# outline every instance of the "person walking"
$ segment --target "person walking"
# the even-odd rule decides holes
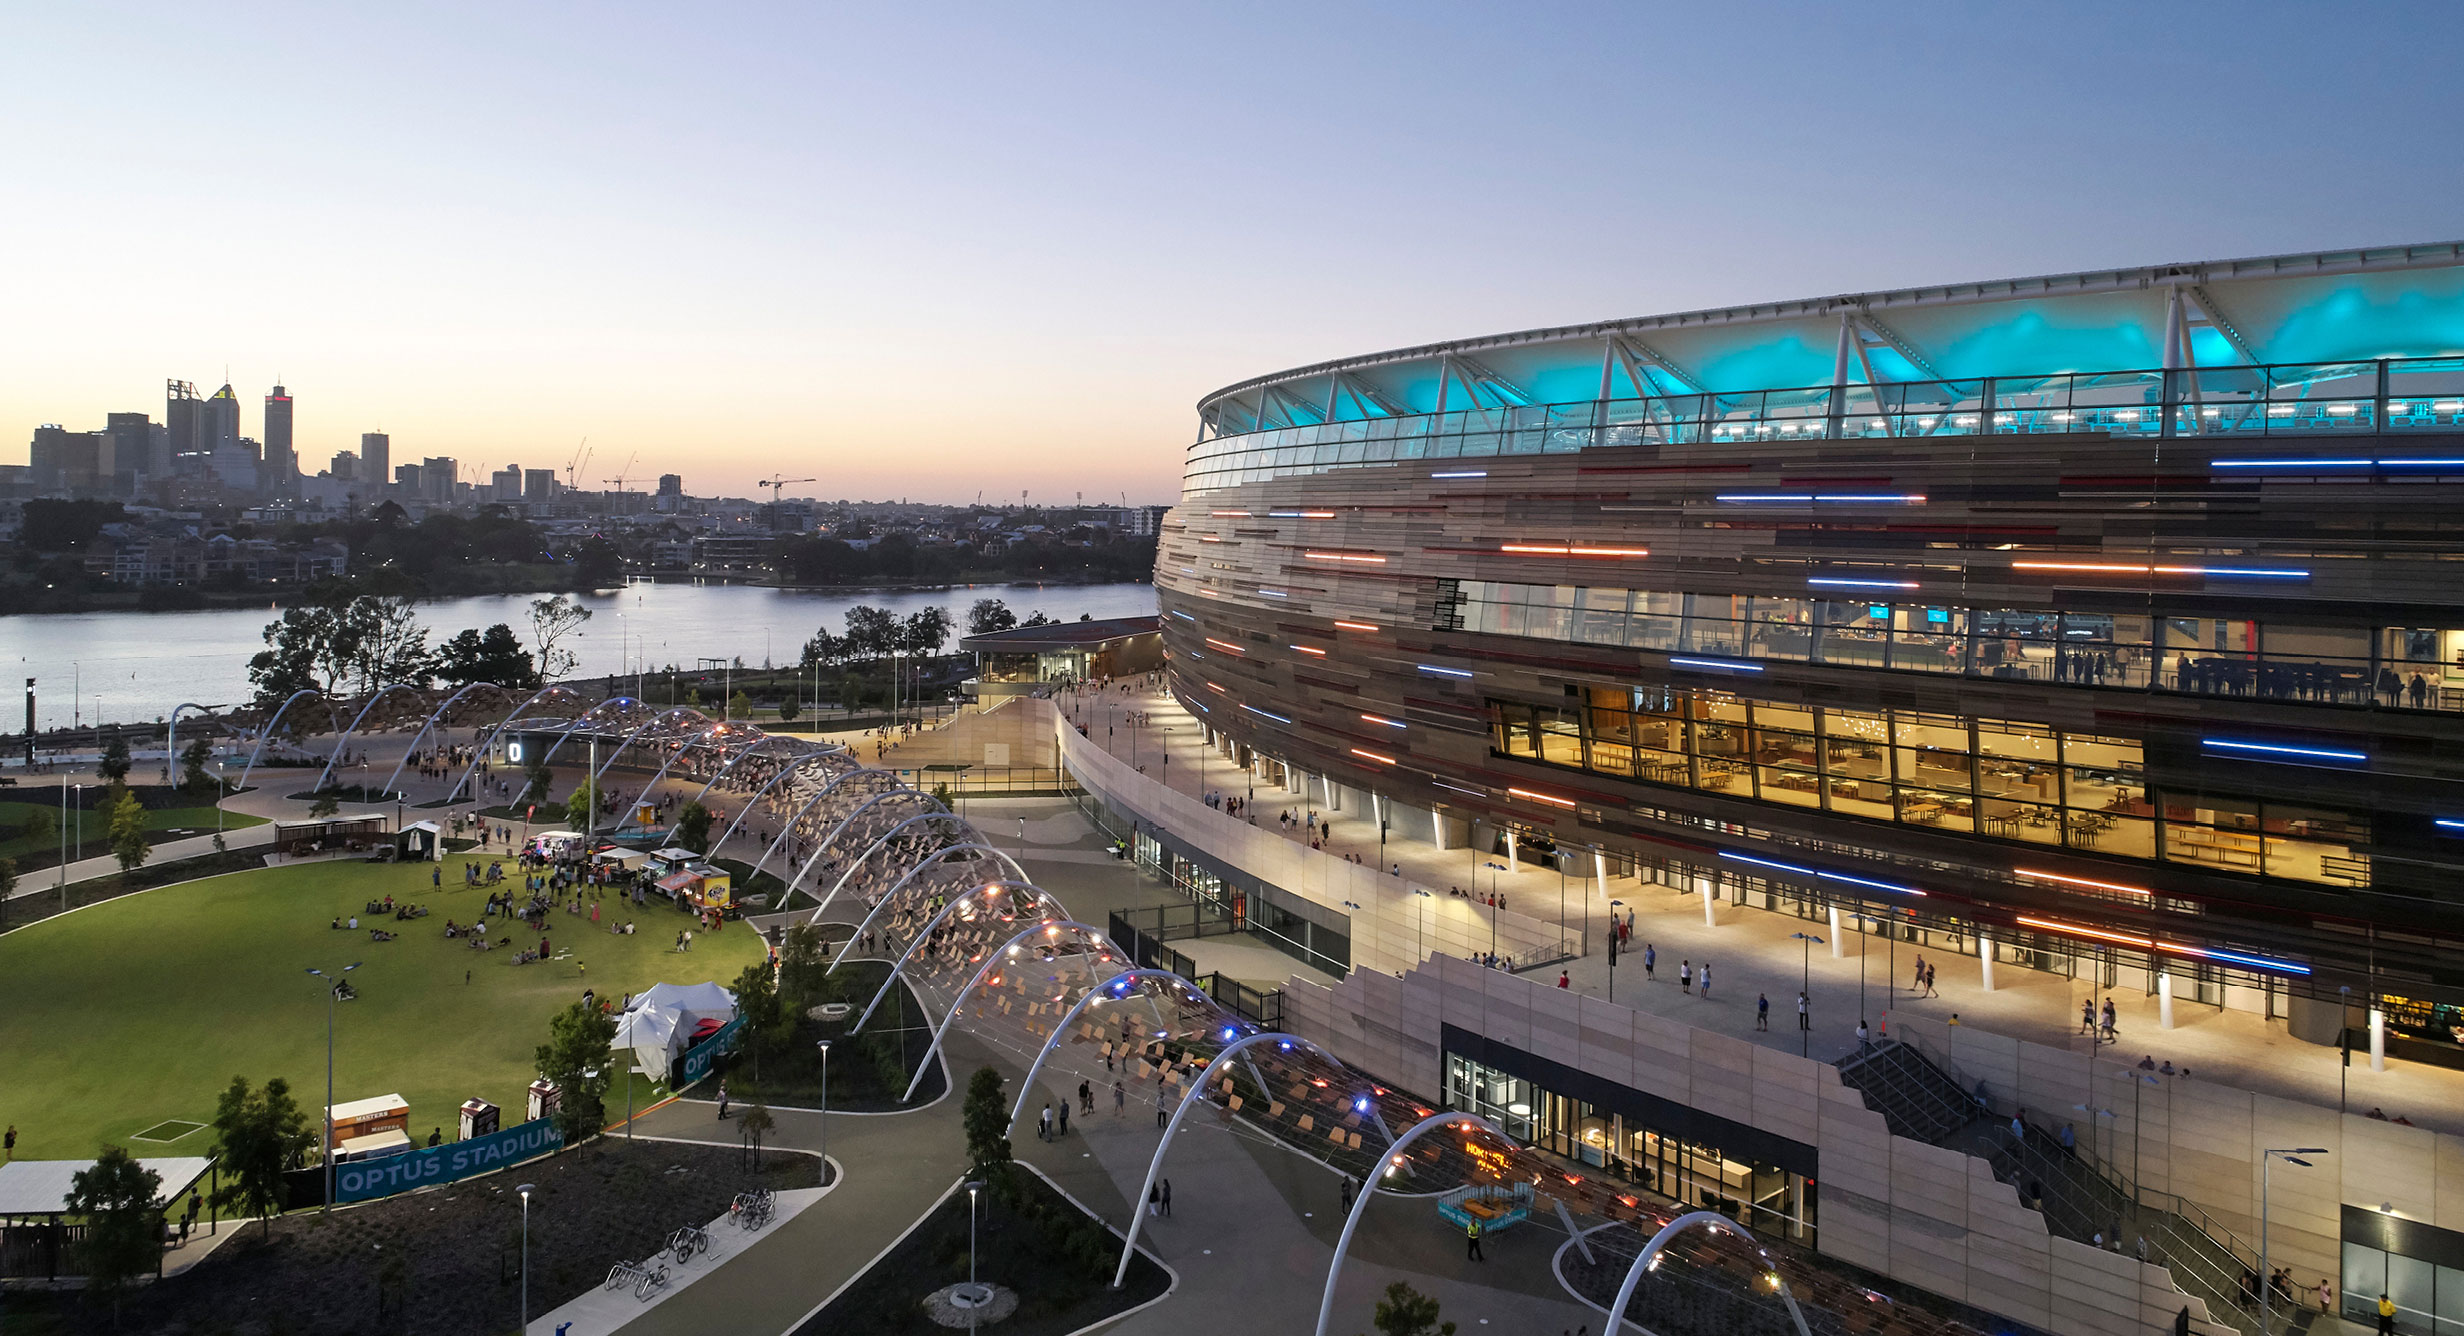
[[[1758,994],[1756,1009],[1756,1031],[1768,1031],[1768,1020],[1769,1004],[1767,993]]]
[[[717,1118],[721,1121],[728,1120],[730,1098],[727,1086],[722,1079],[717,1091],[718,1109]]]
[[[1922,994],[1926,986],[1927,974],[1927,967],[1924,958],[1919,954],[1916,959],[1911,989],[1912,993]]]
[[[1340,1196],[1340,1210],[1348,1217],[1353,1207],[1355,1199],[1355,1182],[1349,1174],[1341,1175]]]
[[[2083,999],[2081,1005],[2079,1033],[2092,1034],[2096,1032],[2096,1016],[2093,998]]]
[[[1039,1142],[1050,1142],[1053,1120],[1053,1112],[1051,1104],[1048,1100],[1043,1106],[1040,1114],[1037,1134]]]
[[[1467,1261],[1484,1261],[1481,1244],[1483,1229],[1480,1221],[1476,1217],[1469,1220],[1466,1227],[1466,1234],[1468,1246]]]
[[[1925,997],[1938,997],[1938,992],[1936,987],[1937,971],[1935,966],[1930,963],[1925,967]]]
[[[1160,1202],[1163,1216],[1169,1218],[1172,1214],[1172,1188],[1168,1178],[1159,1179]]]
[[[1094,1098],[1091,1086],[1087,1081],[1082,1080],[1077,1091],[1081,1114],[1085,1116],[1092,1116],[1094,1104]]]
[[[1148,1205],[1150,1218],[1158,1218],[1161,1214],[1161,1187],[1159,1182],[1157,1186],[1149,1189]]]
[[[1680,976],[1681,990],[1691,997],[1692,991],[1692,967],[1689,959],[1681,961],[1681,971]]]
[[[1700,971],[1700,989],[1699,996],[1707,1000],[1710,996],[1710,969],[1707,961]]]
[[[1797,1000],[1797,1008],[1801,1031],[1810,1031],[1810,1023],[1809,1000],[1807,994],[1801,991]]]
[[[2102,1041],[2109,1044],[2117,1041],[2117,1020],[2115,1004],[2109,996],[2104,1003],[2101,1020]]]
[[[1648,941],[1643,954],[1643,964],[1647,982],[1652,981],[1654,968],[1656,963],[1656,948]]]
[[[1126,1095],[1125,1088],[1121,1081],[1116,1079],[1114,1086],[1115,1113],[1117,1118],[1122,1117],[1125,1112]]]
[[[1865,1020],[1861,1018],[1856,1029],[1858,1052],[1862,1054],[1868,1051],[1870,1044],[1870,1030]]]

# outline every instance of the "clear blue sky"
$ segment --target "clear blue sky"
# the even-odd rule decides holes
[[[381,426],[399,458],[448,453],[471,467],[559,466],[587,434],[598,473],[682,471],[695,491],[747,494],[757,476],[822,477],[790,494],[1170,498],[1201,393],[1249,375],[1338,354],[1534,325],[1901,284],[2464,236],[2455,80],[2464,30],[2452,5],[1895,5],[932,6],[21,6],[11,14],[0,215],[0,440],[126,408],[159,413],[164,377],[219,384],[225,365],[250,409],[279,373],[298,397],[301,453],[312,464]]]

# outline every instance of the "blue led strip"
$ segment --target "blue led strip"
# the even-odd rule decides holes
[[[1719,857],[1806,876],[1866,887],[1899,894],[1925,896],[1926,892],[1920,889],[1759,858],[1723,850]]]
[[[1288,598],[1289,596],[1286,592],[1262,587],[1258,587],[1254,591],[1259,594],[1279,598]]]
[[[2459,836],[2464,836],[2464,819],[2444,818],[2434,818],[2434,824],[2443,831],[2451,832]]]
[[[1763,666],[1756,664],[1721,660],[1675,657],[1671,657],[1666,662],[1676,665],[1745,672],[1763,672]]]
[[[1920,587],[1917,582],[1909,581],[1812,577],[1806,582],[1811,586],[1828,587],[1914,590]]]
[[[1458,479],[1485,478],[1488,474],[1484,471],[1446,471],[1435,472],[1430,475],[1432,479]]]
[[[1475,674],[1471,671],[1424,664],[1415,665],[1421,672],[1467,679],[1473,678]]]
[[[2348,763],[2366,763],[2370,758],[2364,753],[2329,749],[2300,747],[2210,738],[2201,740],[2204,747],[2232,752],[2253,754],[2258,760],[2273,755],[2312,758]]]
[[[1293,722],[1288,718],[1242,704],[1239,708],[1252,714],[1284,724],[1289,725]]]
[[[1186,621],[1196,622],[1196,619],[1192,615],[1182,611],[1174,610],[1171,614]]]

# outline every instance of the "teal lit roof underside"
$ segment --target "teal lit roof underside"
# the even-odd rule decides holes
[[[1374,353],[1258,377],[1214,392],[1199,402],[1205,436],[1233,435],[1269,428],[1534,404],[1843,385],[1954,381],[2158,369],[2200,369],[2464,356],[2464,242],[2102,271],[1828,297],[1525,331]]]

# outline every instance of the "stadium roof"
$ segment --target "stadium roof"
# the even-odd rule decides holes
[[[1466,409],[1849,384],[1958,380],[2134,370],[2265,366],[2464,356],[2464,242],[2118,269],[1853,294],[1546,328],[1411,347],[1315,364],[1239,382],[1204,397],[1198,406],[1208,435]]]

